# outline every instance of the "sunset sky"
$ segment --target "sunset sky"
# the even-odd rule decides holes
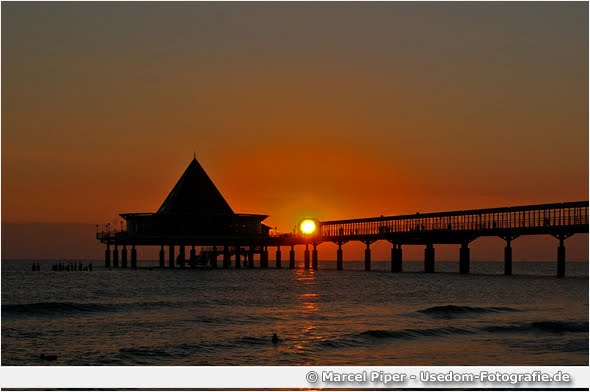
[[[121,212],[155,212],[193,157],[193,151],[235,212],[269,214],[266,224],[288,232],[307,215],[325,220],[588,199],[588,3],[309,3],[3,3],[2,11],[2,223],[30,223],[117,223]],[[587,261],[588,238],[586,234],[568,254]],[[22,256],[2,240],[3,255]],[[554,260],[555,239],[549,240],[547,259]]]

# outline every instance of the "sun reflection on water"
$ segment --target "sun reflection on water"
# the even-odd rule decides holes
[[[312,350],[313,343],[324,338],[317,334],[318,328],[316,320],[320,313],[320,308],[319,304],[320,296],[317,287],[316,273],[312,270],[305,270],[301,269],[296,271],[295,276],[295,280],[301,292],[297,296],[297,306],[302,315],[296,338],[298,342],[294,347],[295,351],[304,352]]]

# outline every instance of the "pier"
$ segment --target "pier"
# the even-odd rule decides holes
[[[459,265],[459,272],[464,274],[470,272],[470,243],[480,237],[499,237],[506,241],[504,252],[504,275],[512,275],[512,241],[522,236],[531,235],[549,235],[555,237],[558,243],[557,250],[557,277],[565,277],[565,240],[578,233],[588,233],[588,201],[570,202],[484,209],[406,215],[319,222],[319,233],[314,242],[333,242],[339,246],[337,257],[337,268],[342,269],[342,245],[350,241],[359,241],[366,244],[365,257],[365,270],[371,270],[371,256],[370,245],[380,239],[392,243],[391,256],[391,272],[399,272],[403,270],[402,245],[424,245],[424,272],[434,273],[436,244],[455,244],[461,246],[458,253]]]
[[[336,256],[336,269],[344,270],[343,244],[355,241],[365,244],[364,270],[371,271],[371,245],[378,241],[388,241],[391,245],[391,273],[403,272],[403,245],[424,245],[424,273],[435,273],[436,244],[458,244],[458,270],[462,275],[470,272],[470,243],[481,237],[499,237],[505,241],[504,256],[504,275],[512,275],[512,242],[521,236],[534,235],[548,235],[556,238],[556,276],[565,277],[566,240],[575,234],[588,232],[588,201],[581,201],[456,211],[325,221],[306,219],[295,233],[279,235],[271,233],[270,228],[262,223],[267,214],[235,214],[198,162],[195,157],[170,194],[156,213],[125,213],[120,215],[127,223],[125,229],[112,230],[108,224],[102,231],[97,224],[96,238],[105,245],[105,268],[137,268],[137,246],[155,246],[159,248],[159,267],[164,268],[206,267],[211,268],[254,268],[254,255],[258,255],[261,269],[269,268],[269,249],[275,249],[275,268],[283,268],[282,249],[288,249],[288,268],[296,268],[295,245],[304,245],[303,265],[305,269],[318,270],[319,245],[328,242],[338,245]],[[130,259],[128,264],[128,248],[130,248]]]

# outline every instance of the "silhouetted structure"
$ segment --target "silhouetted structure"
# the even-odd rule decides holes
[[[196,159],[193,159],[170,193],[156,213],[125,213],[120,215],[127,221],[127,236],[135,242],[151,242],[154,237],[160,237],[159,241],[182,243],[186,245],[201,244],[220,244],[216,241],[210,241],[208,237],[234,237],[239,238],[268,236],[269,228],[261,223],[268,215],[235,214]],[[183,237],[191,237],[186,242]]]
[[[136,268],[136,246],[155,245],[160,246],[160,265],[164,268],[164,245],[169,248],[168,266],[173,267],[175,263],[183,267],[187,259],[184,247],[191,246],[191,253],[188,259],[191,265],[208,264],[215,267],[218,255],[223,253],[238,255],[243,252],[241,246],[249,246],[251,252],[263,255],[270,228],[261,223],[268,215],[252,214],[235,214],[231,208],[197,160],[193,159],[156,213],[123,213],[119,215],[126,220],[126,231],[100,233],[97,237],[108,246],[105,255],[105,266],[111,266],[110,245],[115,247],[112,254],[112,266],[119,267],[119,246],[123,247],[121,254],[121,267],[127,267],[127,246],[131,245],[131,267]],[[194,246],[209,246],[197,256]],[[179,250],[178,257],[174,257],[176,246]]]
[[[565,276],[565,240],[576,233],[588,233],[588,201],[432,213],[319,222],[313,234],[270,235],[270,228],[262,223],[267,215],[235,214],[196,159],[193,160],[156,213],[125,213],[120,215],[127,221],[127,229],[116,232],[107,231],[97,233],[97,239],[106,244],[105,263],[106,268],[114,267],[119,267],[119,246],[122,246],[121,267],[127,268],[127,246],[131,246],[131,268],[137,268],[136,246],[155,245],[160,247],[160,267],[166,267],[164,247],[168,247],[168,266],[174,269],[175,263],[183,267],[188,260],[190,266],[205,265],[216,267],[218,256],[223,256],[223,268],[230,268],[233,255],[235,268],[254,267],[254,255],[259,255],[261,268],[268,268],[268,246],[276,246],[276,267],[281,268],[281,246],[289,246],[289,268],[295,268],[295,245],[305,245],[303,268],[318,269],[318,246],[324,242],[332,242],[338,245],[336,257],[338,271],[343,269],[343,245],[351,240],[365,243],[365,270],[371,270],[371,244],[382,239],[391,243],[391,272],[402,272],[402,245],[425,245],[424,258],[424,272],[431,273],[435,271],[435,244],[459,244],[459,271],[465,274],[470,272],[470,254],[469,243],[482,236],[496,236],[505,240],[505,275],[512,274],[512,241],[523,235],[551,235],[558,239],[557,258],[557,277]],[[185,246],[190,246],[190,257],[186,255]],[[198,255],[195,246],[202,246]],[[178,246],[178,257],[174,256]]]
[[[350,241],[361,241],[366,245],[365,256],[365,270],[371,270],[371,254],[370,245],[379,240],[389,241],[393,246],[391,252],[391,272],[402,272],[402,245],[425,245],[424,272],[435,272],[435,253],[434,244],[461,244],[459,255],[459,267],[461,273],[470,273],[470,254],[469,243],[480,237],[487,236],[500,237],[506,241],[505,254],[505,275],[512,274],[512,251],[511,242],[523,235],[550,235],[560,240],[557,252],[557,276],[561,277],[565,276],[565,240],[577,233],[588,233],[589,228],[588,215],[588,201],[559,203],[458,211],[369,218],[321,222],[318,235],[321,240],[336,243],[339,247],[337,253],[337,268],[342,270],[342,245]]]

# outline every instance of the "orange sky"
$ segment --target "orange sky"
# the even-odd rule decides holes
[[[588,5],[584,3],[469,4],[457,3],[336,3],[180,4],[2,3],[2,222],[118,222],[118,212],[155,212],[196,152],[198,159],[236,212],[270,214],[267,224],[287,232],[304,216],[315,216],[321,220],[588,199]]]

